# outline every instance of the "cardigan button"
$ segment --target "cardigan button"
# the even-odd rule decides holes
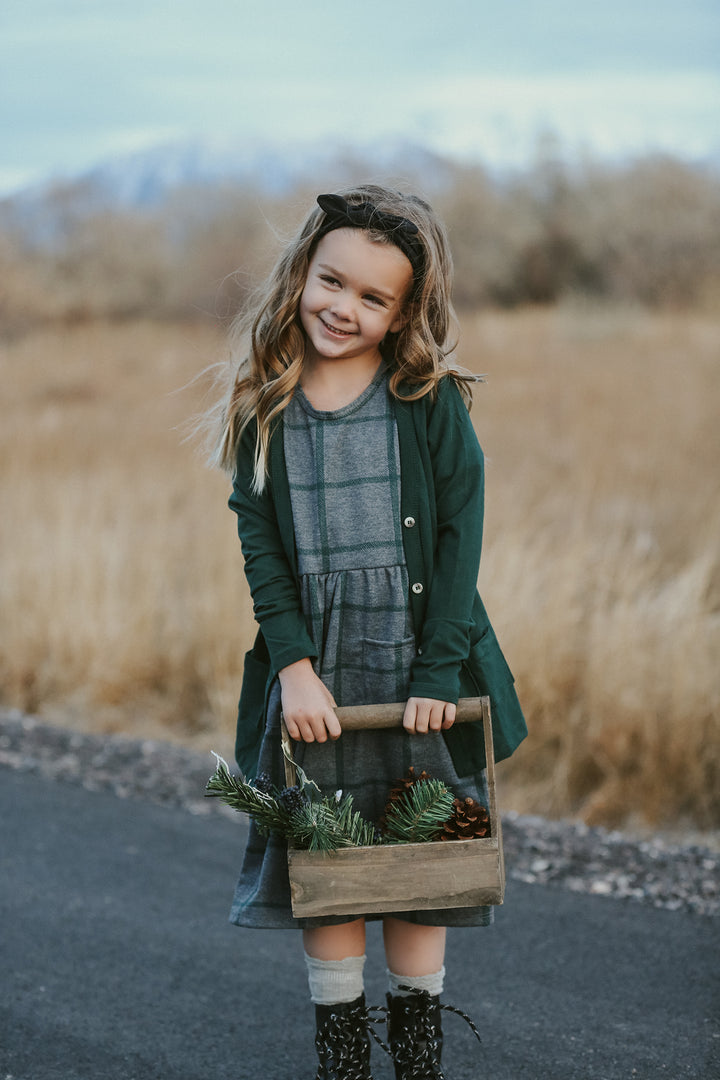
[[[412,584],[411,588],[413,593],[417,595],[421,594],[423,591],[423,586],[421,582],[417,582]]]
[[[410,528],[414,527],[416,523],[415,518],[411,516],[407,516],[403,523],[405,527]]]

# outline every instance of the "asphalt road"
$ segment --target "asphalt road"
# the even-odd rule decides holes
[[[312,1007],[308,1003],[299,934],[242,930],[229,926],[227,914],[243,843],[243,818],[203,817],[0,769],[0,1080],[312,1080],[315,1074]],[[481,1048],[459,1017],[445,1017],[447,1080],[667,1080],[720,1078],[720,920],[655,909],[635,903],[510,882],[493,928],[450,931],[445,1000],[469,1011],[482,1031]],[[379,928],[373,925],[369,940],[366,989],[369,1000],[382,1003],[385,990]],[[391,1068],[379,1052],[374,1069],[376,1080],[389,1080]]]

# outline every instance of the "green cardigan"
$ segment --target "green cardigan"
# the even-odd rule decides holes
[[[461,696],[490,695],[492,707],[494,752],[497,761],[509,756],[528,733],[509,670],[477,590],[483,519],[484,487],[483,456],[470,418],[454,380],[444,377],[434,398],[429,394],[415,401],[394,398],[401,460],[401,513],[413,619],[418,650],[411,669],[409,695],[454,702]],[[255,440],[255,424],[247,427],[239,445],[230,507],[237,515],[246,573],[260,630],[245,660],[235,749],[238,766],[247,777],[255,775],[270,685],[279,670],[299,659],[318,656],[300,606],[290,495],[284,456],[281,413],[270,438],[269,480],[260,496],[251,493]],[[480,722],[456,726],[443,734],[459,775],[467,775],[485,767],[484,741]]]

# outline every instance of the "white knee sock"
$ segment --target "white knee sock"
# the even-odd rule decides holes
[[[415,991],[422,990],[426,991],[433,996],[438,996],[442,993],[445,974],[444,965],[438,972],[420,976],[408,976],[398,975],[387,969],[390,993],[394,996],[407,996]],[[400,989],[406,986],[410,989]]]
[[[308,972],[308,980],[312,1002],[316,1004],[328,1005],[351,1002],[357,999],[364,991],[363,972],[366,955],[338,960],[323,961],[310,956],[305,952],[305,960]]]

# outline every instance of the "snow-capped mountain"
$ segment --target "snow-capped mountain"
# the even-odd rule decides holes
[[[431,192],[444,184],[452,164],[448,160],[418,145],[400,141],[386,140],[363,146],[346,146],[299,143],[274,144],[200,138],[156,147],[111,159],[76,177],[30,187],[4,200],[4,207],[24,217],[60,191],[66,204],[69,200],[76,211],[90,213],[109,208],[151,209],[160,206],[175,192],[184,188],[244,187],[267,195],[282,195],[304,184],[328,186],[370,179],[422,180],[422,187]]]
[[[122,206],[156,206],[177,188],[228,185],[248,186],[268,194],[283,194],[305,182],[316,182],[326,176],[330,180],[347,182],[367,173],[425,175],[433,185],[441,180],[446,168],[440,157],[416,145],[388,141],[358,148],[321,145],[293,144],[278,145],[195,139],[190,141],[150,149],[102,164],[85,175],[83,180],[112,203]]]

